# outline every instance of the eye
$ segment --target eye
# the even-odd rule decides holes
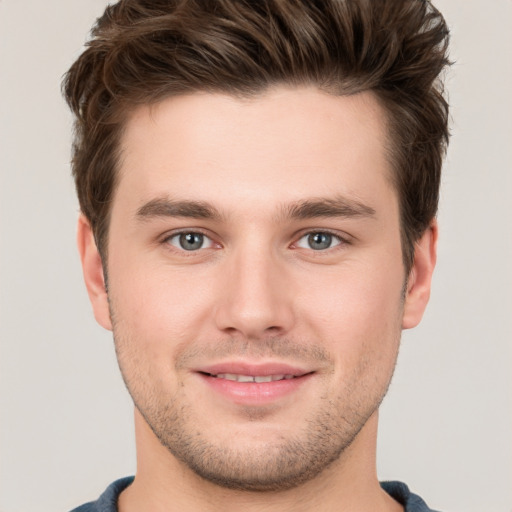
[[[198,232],[183,232],[171,236],[165,241],[174,247],[182,250],[189,251],[196,251],[201,249],[210,248],[213,246],[213,241],[209,238],[203,234]]]
[[[299,239],[296,245],[301,248],[310,249],[317,251],[326,250],[341,244],[342,242],[341,238],[337,236],[327,232],[312,232],[305,235]]]

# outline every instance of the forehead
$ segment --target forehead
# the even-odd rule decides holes
[[[300,200],[306,195],[326,197],[330,194],[341,194],[363,201],[368,196],[381,196],[382,189],[391,189],[390,166],[387,158],[385,113],[372,93],[365,93],[349,96],[333,96],[313,88],[282,88],[271,89],[258,97],[243,99],[221,94],[198,93],[168,98],[155,105],[137,107],[128,118],[121,142],[121,163],[118,189],[114,197],[114,206],[118,197],[134,200],[133,208],[158,196],[169,195],[212,202],[221,201],[227,208],[231,202],[240,206],[244,204],[255,206],[255,198],[269,204]]]

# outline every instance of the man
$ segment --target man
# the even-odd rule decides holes
[[[73,169],[82,212],[78,227],[78,242],[86,284],[97,322],[113,332],[120,370],[134,402],[138,464],[136,476],[114,482],[96,502],[79,507],[78,511],[215,511],[219,510],[320,511],[429,511],[426,503],[399,482],[378,483],[375,467],[378,409],[388,387],[397,357],[401,330],[417,326],[428,301],[437,241],[436,213],[442,157],[447,143],[447,107],[438,78],[447,62],[448,31],[440,14],[427,1],[269,0],[123,0],[107,8],[95,27],[87,49],[71,68],[64,83],[65,95],[76,117]]]

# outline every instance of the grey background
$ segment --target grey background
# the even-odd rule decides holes
[[[134,472],[135,462],[131,404],[118,373],[110,335],[95,324],[84,289],[74,241],[77,205],[69,172],[70,116],[59,92],[60,77],[77,56],[93,21],[102,11],[106,0],[0,0],[0,502],[0,512],[65,511],[98,495],[111,480]],[[440,219],[439,261],[430,305],[421,327],[405,334],[394,383],[382,408],[378,472],[381,479],[401,479],[422,495],[432,507],[454,512],[510,512],[512,508],[512,227],[511,187],[512,141],[512,0],[437,0],[453,31],[452,58],[458,62],[447,78],[453,118],[453,137],[444,175]]]

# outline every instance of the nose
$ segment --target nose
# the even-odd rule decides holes
[[[231,335],[240,335],[248,339],[260,339],[264,337],[279,335],[284,335],[289,332],[294,323],[294,315],[292,299],[292,292],[284,263],[270,253],[260,250],[239,251],[227,259],[220,281],[221,292],[215,307],[215,320],[218,329]]]

